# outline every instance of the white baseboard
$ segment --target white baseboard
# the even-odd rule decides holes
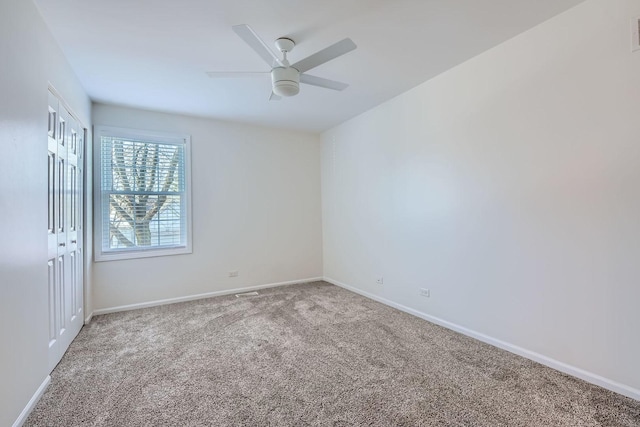
[[[94,312],[92,312],[85,318],[84,323],[85,325],[89,324],[91,320],[94,315]]]
[[[174,298],[146,302],[93,310],[92,315],[99,315],[117,312],[126,311],[157,306],[202,299],[218,296],[240,293],[281,286],[305,283],[324,280],[322,277],[313,277],[315,278],[300,279],[296,280],[259,285],[225,290]]]
[[[620,394],[640,401],[640,390],[631,387],[548,357],[543,355],[509,343],[439,318],[405,306],[384,298],[345,284],[325,276],[322,280],[402,311],[470,337],[534,361],[559,371]]]
[[[47,376],[38,388],[19,416],[13,424],[13,427],[21,427],[24,423],[29,415],[36,405],[47,388],[52,378],[48,375]]]

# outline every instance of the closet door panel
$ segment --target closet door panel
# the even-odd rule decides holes
[[[51,370],[55,367],[83,325],[83,285],[82,268],[83,262],[81,248],[78,244],[80,225],[79,221],[83,213],[82,196],[83,171],[79,162],[85,130],[81,128],[73,116],[51,92],[49,98],[48,137],[48,237],[49,255],[48,259],[49,277],[49,365]]]

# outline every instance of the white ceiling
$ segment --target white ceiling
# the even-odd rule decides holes
[[[369,109],[516,35],[583,1],[578,0],[192,0],[35,0],[52,32],[91,98],[99,102],[316,132],[325,130]],[[209,79],[204,71],[268,71],[268,66],[230,28],[237,24],[248,24],[270,45],[279,36],[288,36],[298,43],[289,57],[292,63],[348,36],[358,45],[358,49],[312,70],[311,74],[348,83],[350,87],[341,93],[302,84],[299,96],[269,103],[270,85],[269,79]]]

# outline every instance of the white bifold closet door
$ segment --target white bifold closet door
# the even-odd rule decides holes
[[[53,370],[83,325],[83,207],[83,157],[85,132],[53,93],[49,92],[48,147],[48,265],[49,331],[49,369]]]

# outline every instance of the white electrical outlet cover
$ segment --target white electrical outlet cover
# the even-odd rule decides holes
[[[639,51],[640,49],[640,16],[635,18],[631,21],[632,43],[632,51]]]

